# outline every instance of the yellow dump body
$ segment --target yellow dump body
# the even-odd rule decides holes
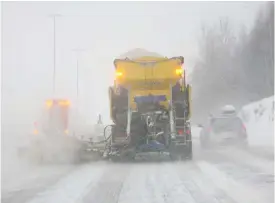
[[[182,66],[184,61],[183,57],[166,58],[160,57],[145,57],[147,56],[132,60],[127,59],[123,60],[118,59],[114,61],[116,69],[116,77],[115,84],[127,88],[130,98],[130,105],[132,109],[136,109],[136,104],[135,97],[142,97],[150,95],[159,96],[165,96],[166,100],[159,103],[167,108],[168,108],[168,102],[171,98],[171,86],[175,86],[178,81],[183,78],[183,71]]]

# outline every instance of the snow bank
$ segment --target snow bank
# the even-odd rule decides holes
[[[249,143],[250,145],[265,146],[274,147],[274,96],[271,97],[252,103],[243,107],[240,112],[239,115],[241,117],[245,124],[247,131],[249,139]]]

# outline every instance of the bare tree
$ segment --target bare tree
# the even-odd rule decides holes
[[[270,96],[274,94],[274,2],[268,2],[259,13],[257,18],[251,31],[249,33],[244,27],[238,37],[233,31],[234,30],[228,19],[220,19],[217,24],[210,26],[203,25],[201,32],[201,36],[199,40],[199,52],[200,56],[194,68],[192,76],[192,82],[194,90],[193,105],[194,116],[205,116],[209,110],[214,110],[227,103],[231,103],[237,106],[240,106],[246,103],[266,97]]]

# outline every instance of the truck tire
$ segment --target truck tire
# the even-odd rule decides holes
[[[141,120],[141,116],[137,113],[133,113],[132,116],[131,124],[130,139],[126,146],[125,145],[121,145],[116,147],[118,151],[118,155],[111,156],[110,159],[114,162],[125,162],[134,161],[135,159],[136,148],[141,144],[144,139],[146,135],[147,131],[144,121]],[[114,143],[115,143],[116,136],[118,136],[122,134],[125,134],[125,140],[126,138],[126,126],[124,125],[114,125],[112,129],[112,134],[113,134],[112,138]],[[127,124],[127,119],[126,122]]]
[[[145,123],[141,121],[138,122],[138,123],[131,125],[133,126],[131,132],[131,136],[133,139],[135,143],[135,146],[142,144],[144,141],[145,143],[147,133],[147,129]]]
[[[171,143],[170,148],[170,157],[172,160],[181,161],[188,160],[192,160],[193,158],[193,151],[192,136],[191,134],[187,135],[186,134],[187,138],[185,139],[189,141],[186,141],[186,145],[182,145],[176,146],[175,144]]]
[[[192,142],[193,141],[189,142],[186,149],[186,151],[185,155],[186,153],[185,158],[187,160],[192,160],[193,158],[193,151],[192,146],[193,146]]]
[[[179,148],[175,148],[171,150],[170,151],[170,156],[171,160],[175,161],[179,161],[192,160],[193,158],[192,142],[187,143],[186,145]]]

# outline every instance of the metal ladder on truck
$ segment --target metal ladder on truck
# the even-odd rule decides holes
[[[184,98],[186,99],[183,101],[178,101],[170,102],[170,112],[171,110],[170,117],[174,119],[170,121],[172,137],[174,136],[174,137],[180,145],[185,145],[188,143],[186,142],[191,142],[191,137],[190,122],[188,118],[188,108],[189,110],[188,98]],[[177,109],[177,105],[184,105],[184,111],[180,113],[179,112]]]

